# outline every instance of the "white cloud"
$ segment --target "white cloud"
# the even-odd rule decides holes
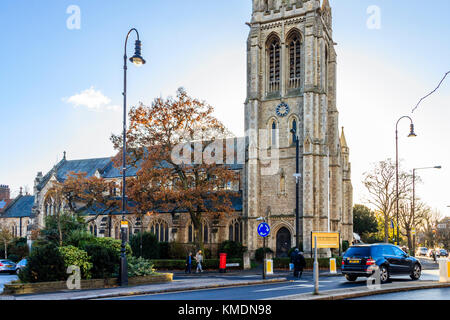
[[[75,107],[85,107],[93,111],[115,110],[119,110],[119,106],[111,104],[111,99],[106,96],[99,90],[95,90],[92,85],[90,88],[83,91],[68,98],[63,98],[64,102],[71,104]]]

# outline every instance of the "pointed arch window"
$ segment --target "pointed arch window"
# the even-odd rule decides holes
[[[296,140],[299,133],[298,130],[298,121],[296,118],[292,118],[290,121],[290,144],[292,145],[296,143]]]
[[[191,225],[193,224],[189,225],[188,230],[188,242],[191,243],[194,241],[194,234],[193,225]]]
[[[169,242],[169,229],[168,224],[162,221],[156,221],[151,225],[150,230],[150,232],[154,234],[159,242]]]
[[[269,74],[268,75],[269,84],[268,89],[269,92],[275,92],[280,90],[280,84],[281,66],[280,41],[277,37],[273,37],[269,40],[268,47],[268,65],[269,63],[268,70]]]
[[[229,240],[242,243],[243,239],[243,225],[242,221],[236,220],[234,220],[230,223],[229,228]]]
[[[289,77],[288,88],[300,88],[301,70],[301,39],[299,34],[296,32],[288,39],[289,63]]]

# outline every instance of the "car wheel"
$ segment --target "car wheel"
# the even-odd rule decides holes
[[[421,275],[421,268],[419,264],[415,264],[414,268],[410,276],[412,280],[416,280],[420,279]]]
[[[385,283],[388,282],[390,277],[389,272],[386,266],[381,266],[380,269],[380,281],[381,283]]]
[[[347,275],[345,276],[347,280],[352,282],[356,281],[357,277],[358,276],[352,275]]]

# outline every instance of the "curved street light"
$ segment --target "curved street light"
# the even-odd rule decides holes
[[[130,59],[130,61],[137,66],[141,66],[147,62],[141,57],[141,50],[142,44],[140,40],[138,31],[133,27],[128,33],[125,40],[124,59],[124,89],[123,94],[124,98],[123,107],[123,147],[122,170],[122,221],[121,236],[122,240],[120,262],[120,285],[124,286],[128,285],[128,272],[126,254],[126,240],[125,215],[127,214],[126,207],[126,154],[126,125],[127,81],[127,45],[130,34],[134,31],[137,35],[137,39],[135,42],[135,54]]]
[[[398,150],[398,126],[399,122],[403,119],[409,119],[411,123],[410,126],[410,132],[408,136],[409,138],[411,137],[415,137],[417,136],[414,131],[414,124],[412,118],[408,116],[404,116],[400,118],[399,119],[396,124],[396,177],[396,209],[397,231],[396,242],[398,246],[400,244],[399,237],[399,193],[398,189],[399,179],[399,166],[398,161],[399,163]]]

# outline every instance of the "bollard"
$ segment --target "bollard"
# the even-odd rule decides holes
[[[440,278],[439,281],[441,283],[445,283],[450,282],[450,260],[446,259],[438,259],[439,265]]]
[[[333,274],[337,274],[336,258],[335,260],[335,258],[331,258],[330,261],[330,273]]]
[[[266,262],[266,275],[273,275],[273,260],[271,259],[267,259]]]

